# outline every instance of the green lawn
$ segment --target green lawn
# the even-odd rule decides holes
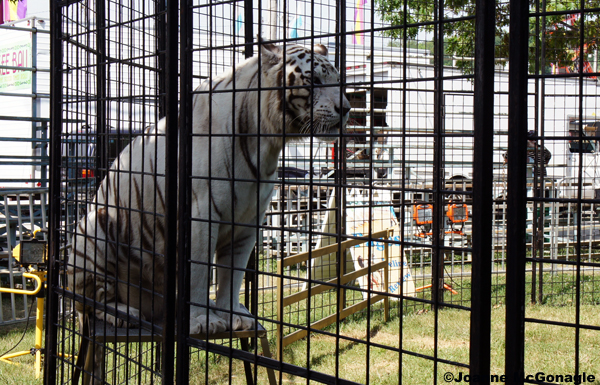
[[[433,384],[435,372],[438,384],[445,383],[443,376],[448,372],[455,376],[469,373],[465,368],[439,363],[416,355],[435,356],[441,359],[467,364],[469,360],[469,345],[470,311],[446,308],[436,312],[429,307],[411,300],[400,315],[399,306],[393,306],[389,322],[384,321],[380,303],[372,307],[368,317],[366,312],[354,315],[339,324],[328,327],[324,333],[318,332],[285,348],[283,357],[285,362],[355,382],[377,384],[397,384],[399,374],[404,384]],[[528,322],[526,326],[526,373],[574,374],[576,332],[574,328]],[[574,275],[570,271],[557,274],[544,274],[545,296],[541,304],[527,305],[526,314],[529,318],[553,321],[575,322],[576,316]],[[245,384],[243,365],[239,361],[201,351],[193,351],[190,356],[191,363],[190,384]],[[148,344],[120,347],[119,354],[109,356],[110,383],[151,383],[152,358],[143,353],[152,347]],[[492,321],[491,352],[492,374],[502,375],[504,371],[504,355],[505,309],[502,299],[504,295],[504,276],[494,276],[496,302],[491,311]],[[596,376],[596,385],[600,383],[600,331],[580,329],[579,338],[579,370]],[[596,275],[584,274],[582,278],[582,293],[580,311],[580,323],[600,326],[599,305],[600,284]],[[0,384],[40,384],[42,380],[36,380],[33,368],[34,356],[26,356],[16,360],[21,366],[0,363]],[[22,327],[8,331],[0,328],[0,351],[5,351],[14,345],[21,336]],[[463,278],[455,284],[460,285],[461,301],[470,301],[470,278]],[[306,306],[299,305],[290,315],[289,322],[300,322],[305,318]],[[34,331],[31,327],[17,350],[27,350],[33,346]],[[138,359],[143,358],[147,369],[140,371],[137,365],[125,365],[126,360],[120,354]],[[323,312],[330,311],[325,296],[314,300],[312,305]],[[283,373],[282,384],[306,383],[305,379]],[[265,384],[267,380],[265,368],[258,368],[258,384]],[[277,352],[275,335],[272,331],[269,335],[272,353]],[[263,316],[272,316],[272,307],[263,309]],[[449,302],[458,297],[446,292],[445,297]],[[420,293],[421,298],[428,298],[429,292]],[[274,325],[267,322],[264,326],[271,329]],[[400,346],[406,354],[397,353]],[[312,310],[309,316],[314,317],[316,312]],[[533,287],[528,283],[528,292]]]

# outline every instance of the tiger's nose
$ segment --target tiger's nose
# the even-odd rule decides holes
[[[344,116],[350,112],[351,108],[345,106],[341,108],[342,113],[340,113],[340,108],[336,106],[335,109],[336,112],[341,115]]]

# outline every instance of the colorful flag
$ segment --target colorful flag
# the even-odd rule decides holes
[[[302,16],[298,16],[294,21],[291,26],[289,38],[297,38],[299,37],[298,33],[298,29],[300,29],[302,27],[303,23]]]
[[[22,19],[26,17],[27,7],[27,0],[0,0],[0,25],[10,21],[14,21]]]
[[[243,15],[241,11],[238,11],[238,15],[235,24],[236,22],[236,33],[239,34],[243,27]]]
[[[26,16],[27,4],[26,0],[7,0],[8,2],[9,10],[8,21],[14,21],[25,18]]]
[[[368,0],[357,0],[357,5],[356,5],[354,21],[355,23],[355,32],[353,36],[353,43],[355,44],[364,45],[364,7]]]

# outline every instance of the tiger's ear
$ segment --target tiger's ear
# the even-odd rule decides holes
[[[321,44],[315,44],[313,50],[314,53],[319,54],[323,56],[327,57],[328,53],[328,51],[327,47]]]
[[[282,50],[277,46],[271,43],[265,43],[259,35],[258,38],[258,42],[260,46],[261,54],[261,60],[262,66],[267,68],[272,66],[280,62],[282,58]]]

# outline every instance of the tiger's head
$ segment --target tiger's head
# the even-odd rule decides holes
[[[264,80],[263,87],[272,87],[276,90],[271,93],[268,112],[272,117],[276,114],[283,115],[284,119],[280,127],[288,134],[293,134],[289,139],[296,139],[301,138],[305,135],[310,135],[322,140],[330,140],[335,139],[336,135],[345,128],[351,108],[345,94],[341,91],[339,71],[327,60],[327,47],[316,43],[313,51],[299,45],[288,45],[285,50],[273,44],[263,43],[261,47],[261,66]]]

